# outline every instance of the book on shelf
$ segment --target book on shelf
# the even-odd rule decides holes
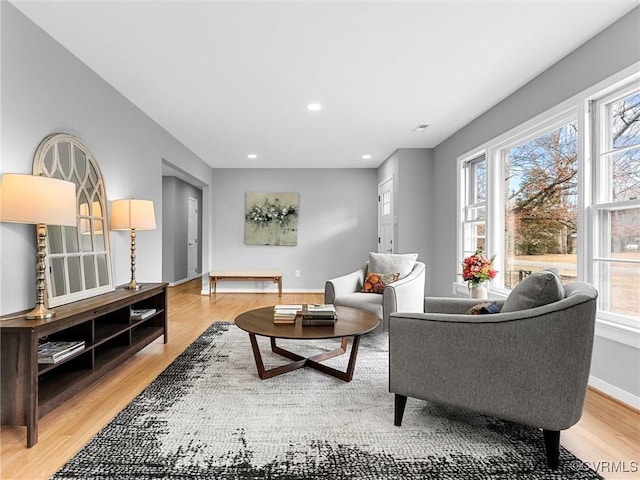
[[[296,317],[300,313],[302,309],[302,305],[275,305],[274,308],[274,313],[273,322],[276,324],[295,324]]]
[[[85,341],[49,341],[38,345],[38,363],[43,364],[54,364],[80,351],[84,350],[85,346]]]
[[[132,308],[130,312],[130,318],[133,320],[143,320],[155,314],[157,310],[155,308],[143,309],[136,309]]]

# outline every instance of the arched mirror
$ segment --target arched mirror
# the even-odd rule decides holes
[[[75,182],[77,197],[77,223],[76,227],[60,226],[47,226],[47,283],[48,305],[53,307],[104,293],[114,289],[112,277],[106,205],[105,185],[101,173],[93,156],[89,150],[79,139],[67,134],[53,134],[44,139],[36,151],[33,166],[33,174]]]

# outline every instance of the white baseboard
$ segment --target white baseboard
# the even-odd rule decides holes
[[[191,281],[198,278],[201,278],[201,275],[198,275],[198,276],[187,278],[172,282],[169,282],[168,285],[170,287],[174,287]]]
[[[590,374],[589,381],[589,385],[598,390],[636,409],[640,409],[640,396],[634,395],[596,377]]]
[[[277,287],[273,288],[266,288],[262,289],[258,288],[217,288],[217,293],[278,293]],[[324,289],[283,289],[283,293],[324,293]],[[200,291],[202,295],[209,295],[209,291],[204,289]]]

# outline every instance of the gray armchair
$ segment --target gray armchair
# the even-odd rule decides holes
[[[395,282],[386,285],[382,294],[361,292],[369,265],[367,261],[358,271],[326,281],[325,286],[324,299],[325,303],[362,309],[376,314],[381,321],[384,330],[387,330],[390,314],[397,311],[412,312],[423,312],[425,281],[425,264],[416,260],[409,274]]]
[[[593,344],[597,291],[588,283],[574,282],[562,287],[561,300],[531,308],[513,310],[513,301],[508,309],[503,301],[496,303],[504,308],[500,313],[481,315],[464,314],[479,300],[435,298],[425,298],[425,313],[396,313],[391,315],[389,326],[390,360],[389,389],[395,396],[395,425],[400,426],[408,397],[438,402],[542,429],[549,468],[558,468],[560,432],[577,423],[581,416],[587,385]],[[535,303],[542,295],[534,290],[528,300]]]

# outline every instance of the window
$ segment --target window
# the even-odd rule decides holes
[[[495,256],[494,264],[499,273],[491,283],[491,290],[498,295],[506,294],[528,275],[543,268],[555,267],[565,283],[575,280],[591,282],[599,290],[598,319],[607,329],[616,324],[620,331],[640,330],[640,193],[640,87],[638,70],[631,68],[574,97],[504,134],[482,145],[458,159],[460,209],[458,223],[458,262],[482,246],[488,256]],[[464,291],[458,276],[455,288],[461,295]]]
[[[381,204],[382,202],[382,216],[391,214],[391,192],[387,191],[382,194]]]
[[[525,277],[533,272],[551,266],[557,269],[564,281],[576,280],[577,259],[577,130],[575,121],[537,135],[535,138],[502,150],[504,174],[504,193],[505,243],[503,278],[505,288],[512,288]]]
[[[487,180],[486,176],[487,170],[485,154],[483,154],[465,162],[463,166],[464,183],[465,183],[463,203],[463,224],[462,228],[463,242],[463,257],[471,255],[479,248],[485,249],[486,245],[486,190]]]
[[[592,103],[591,108],[594,119],[594,193],[593,218],[594,230],[597,234],[594,239],[593,280],[599,291],[599,309],[610,314],[640,320],[640,213],[640,88],[620,90]]]

